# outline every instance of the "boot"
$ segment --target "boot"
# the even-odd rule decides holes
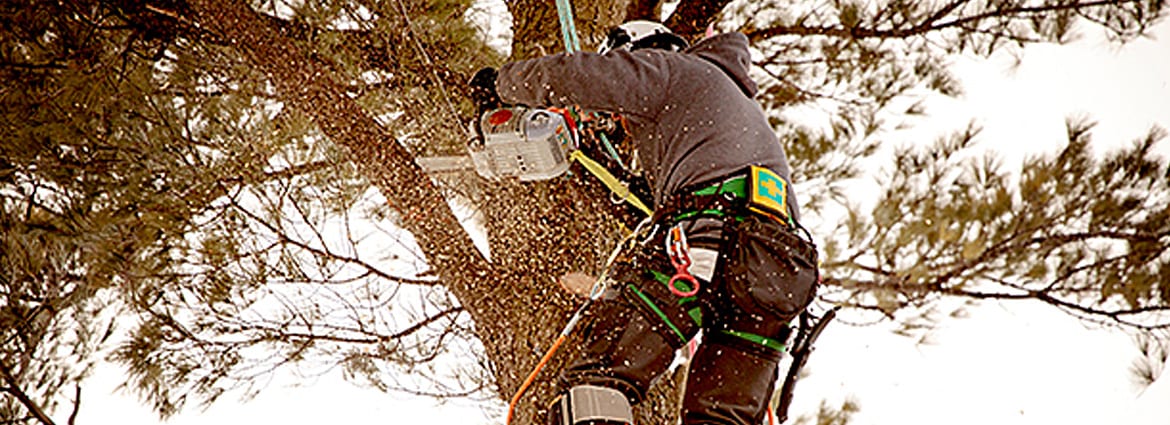
[[[620,391],[600,386],[586,385],[573,386],[565,395],[556,399],[550,407],[547,419],[547,425],[633,425],[632,409],[628,400]]]

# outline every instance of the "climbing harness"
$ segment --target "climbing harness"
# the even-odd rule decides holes
[[[689,271],[692,262],[688,243],[681,223],[673,226],[670,230],[668,236],[665,240],[665,249],[671,263],[675,269],[675,273],[670,279],[667,286],[671,293],[679,297],[690,297],[696,295],[699,290],[699,284],[697,280]],[[689,289],[679,289],[676,283],[681,280],[689,283]]]
[[[510,401],[506,420],[506,424],[511,424],[515,408],[522,396],[535,380],[539,373],[544,367],[571,333],[592,303],[599,299],[607,288],[608,273],[613,263],[624,249],[634,247],[630,243],[636,240],[639,235],[645,232],[650,221],[647,217],[636,227],[635,231],[622,238],[606,260],[601,273],[590,290],[588,298],[578,307],[547,352],[542,357],[536,366],[526,378]]]

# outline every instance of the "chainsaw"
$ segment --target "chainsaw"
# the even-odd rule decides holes
[[[546,109],[532,108],[524,106],[506,106],[486,111],[479,118],[481,136],[469,143],[468,149],[475,171],[482,177],[492,180],[515,178],[521,181],[534,181],[551,179],[561,175],[569,169],[569,154],[579,147],[574,133],[563,114]]]

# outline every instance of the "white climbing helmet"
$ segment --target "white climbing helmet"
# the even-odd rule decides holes
[[[671,32],[669,28],[657,22],[642,20],[637,20],[624,23],[612,29],[607,36],[605,41],[598,50],[599,55],[618,49],[635,50],[646,48],[656,48],[677,51],[687,48],[688,44],[683,38]]]

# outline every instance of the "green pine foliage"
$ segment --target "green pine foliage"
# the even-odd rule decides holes
[[[1158,127],[1129,147],[1095,158],[1089,145],[1091,123],[1073,120],[1068,122],[1068,145],[1055,154],[1038,156],[1024,162],[1021,175],[1015,179],[991,157],[964,155],[979,133],[973,128],[939,140],[934,146],[897,151],[890,175],[880,181],[884,190],[871,214],[849,214],[847,243],[830,246],[840,260],[827,263],[827,268],[846,272],[839,275],[843,299],[869,299],[859,304],[890,315],[907,306],[920,306],[942,294],[983,299],[1036,299],[1088,320],[1151,330],[1163,326],[1158,316],[1170,303],[1165,296],[1167,283],[1170,191],[1165,175],[1168,164],[1150,150],[1165,134]]]
[[[179,342],[192,335],[181,332],[167,308],[152,309],[176,291],[210,305],[232,304],[238,287],[267,282],[262,267],[243,273],[226,266],[241,255],[246,224],[216,201],[246,183],[283,177],[265,168],[277,149],[263,136],[274,133],[272,113],[260,106],[272,103],[247,67],[221,48],[173,38],[174,21],[127,21],[145,12],[105,3],[59,5],[33,1],[27,5],[6,4],[0,40],[3,114],[0,120],[0,257],[3,294],[0,360],[6,379],[2,418],[25,422],[44,422],[61,401],[73,399],[74,389],[111,347],[116,329],[133,329],[137,340],[114,356],[145,375],[173,376],[172,382],[158,381],[144,387],[144,393],[189,391],[215,394],[220,374],[193,380],[188,369],[212,367],[230,371],[231,357],[196,366],[148,362],[166,352],[159,342]],[[156,402],[156,410],[165,415],[175,410],[174,402]],[[165,314],[158,317],[125,314],[135,311]],[[332,186],[353,180],[334,178]]]
[[[146,85],[153,73],[147,63],[113,69],[111,65],[143,53],[129,31],[95,32],[95,23],[78,23],[51,7],[5,4],[0,41],[1,102],[4,106],[0,121],[0,265],[0,323],[0,363],[6,387],[0,418],[41,422],[84,378],[112,332],[113,314],[106,309],[116,303],[118,287],[133,277],[162,271],[153,246],[186,233],[178,216],[189,200],[176,196],[190,184],[163,174],[156,164],[183,159],[167,148],[176,146],[160,122],[166,112],[153,108]]]

